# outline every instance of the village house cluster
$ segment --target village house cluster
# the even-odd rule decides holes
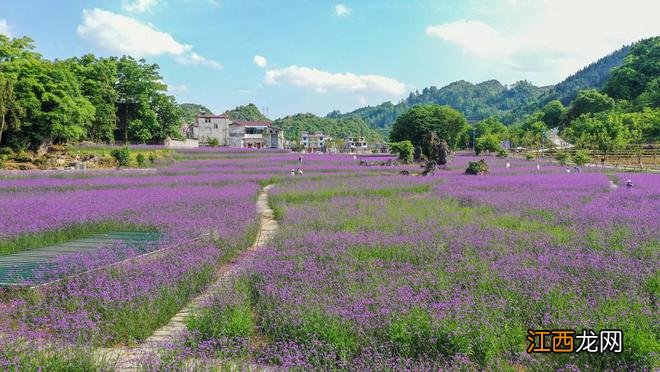
[[[191,148],[206,144],[236,148],[261,149],[285,149],[300,146],[303,151],[309,153],[350,153],[354,154],[375,153],[387,153],[389,149],[385,144],[374,144],[370,147],[365,137],[349,137],[337,140],[321,132],[303,132],[298,141],[287,141],[284,137],[284,131],[280,128],[273,126],[270,121],[245,121],[233,120],[227,115],[201,114],[196,117],[195,123],[184,127],[185,140],[180,141],[167,138],[164,145],[169,148]]]
[[[215,140],[219,146],[226,146],[236,148],[275,149],[285,149],[284,135],[282,130],[273,126],[271,122],[267,121],[239,121],[230,119],[228,115],[208,115],[198,115],[196,121],[188,135],[202,143],[209,143]]]

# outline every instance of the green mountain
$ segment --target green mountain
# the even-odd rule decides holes
[[[538,87],[527,81],[520,81],[507,87],[496,80],[490,80],[476,84],[461,80],[440,88],[433,86],[412,93],[405,99],[396,104],[389,101],[376,106],[367,106],[345,114],[335,111],[327,115],[328,118],[338,118],[357,117],[362,119],[371,127],[383,134],[388,132],[396,118],[413,106],[430,103],[450,106],[462,112],[470,122],[476,122],[495,115],[499,116],[503,122],[510,123],[542,107],[556,98],[567,105],[576,97],[578,90],[603,88],[610,75],[611,69],[622,65],[625,57],[630,52],[630,46],[626,46],[602,58],[577,72],[556,85],[543,87]]]
[[[183,109],[184,115],[183,114],[184,123],[194,123],[196,120],[196,116],[200,114],[212,114],[212,111],[206,107],[202,105],[191,103],[184,103],[179,105]]]
[[[341,139],[352,136],[365,136],[369,142],[382,141],[381,136],[374,130],[368,127],[364,121],[358,117],[336,118],[322,118],[310,113],[303,113],[274,120],[273,125],[284,130],[285,138],[289,140],[300,140],[301,133],[306,132],[313,133],[319,131],[334,138]]]
[[[245,121],[271,121],[267,117],[260,112],[256,105],[250,103],[247,105],[241,106],[237,106],[235,109],[226,111],[224,114],[227,114],[232,120]]]

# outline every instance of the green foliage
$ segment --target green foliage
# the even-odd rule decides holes
[[[227,302],[217,299],[212,302],[211,306],[204,307],[194,313],[191,317],[186,320],[188,330],[198,332],[199,338],[203,340],[229,338],[247,338],[253,334],[255,327],[255,320],[252,311],[248,293],[246,283],[242,282],[239,282],[234,285],[233,297],[237,297]]]
[[[562,131],[562,135],[577,146],[584,148],[591,148],[596,147],[600,150],[605,152],[620,148],[629,143],[641,141],[642,133],[636,114],[625,114],[612,111],[595,114],[585,114],[572,121],[569,127]]]
[[[203,114],[214,114],[211,110],[205,106],[197,104],[191,103],[184,103],[179,105],[183,112],[182,118],[184,123],[191,124],[196,122],[196,116]]]
[[[143,153],[138,153],[136,156],[136,161],[139,167],[143,167],[147,165],[147,159]]]
[[[428,105],[420,105],[413,108],[398,118],[394,126],[390,135],[390,139],[395,142],[409,140],[415,147],[424,148],[424,137],[433,132],[437,134],[439,138],[446,141],[450,148],[455,148],[458,142],[459,134],[468,126],[465,117],[459,112],[448,106]],[[426,156],[430,155],[425,153]]]
[[[273,126],[283,129],[285,138],[292,141],[300,140],[302,132],[314,133],[312,132],[321,132],[331,137],[339,139],[356,136],[361,136],[366,137],[367,141],[372,143],[382,141],[382,139],[378,133],[366,125],[363,120],[356,118],[345,118],[339,119],[321,118],[310,113],[304,114],[299,114],[278,119],[273,122]]]
[[[0,34],[0,94],[0,112],[5,118],[0,125],[0,142],[18,149],[35,148],[45,142],[60,143],[85,140],[111,142],[116,138],[127,141],[136,140],[143,142],[150,140],[163,140],[166,136],[179,137],[183,112],[176,104],[173,97],[165,95],[166,88],[158,71],[158,66],[128,57],[98,58],[92,55],[55,61],[46,60],[33,51],[34,47],[32,40],[26,37],[10,39]]]
[[[473,162],[469,162],[465,174],[474,175],[481,175],[489,173],[489,167],[483,158],[481,160]]]
[[[658,94],[658,78],[660,75],[660,36],[656,36],[642,41],[633,46],[623,65],[613,70],[611,77],[604,89],[607,94],[617,99],[623,99],[631,101],[635,101],[642,96],[642,98]],[[649,104],[653,107],[659,107],[657,101],[653,102],[639,102]]]
[[[470,349],[470,343],[468,339],[455,331],[455,326],[450,322],[442,322],[436,325],[429,312],[420,308],[414,308],[413,310],[394,319],[390,324],[388,328],[388,335],[389,341],[395,345],[399,354],[403,356],[415,358],[440,355],[445,356],[452,356],[458,353],[468,353]]]
[[[267,117],[262,114],[257,107],[252,103],[247,104],[249,105],[239,106],[238,105],[235,109],[224,112],[233,120],[242,121],[271,121]]]
[[[212,147],[216,147],[219,146],[219,141],[218,139],[214,137],[215,138],[209,138],[208,143],[208,145]]]
[[[399,159],[405,164],[409,164],[413,161],[414,149],[414,145],[408,140],[404,140],[406,141],[396,142],[390,143],[390,151],[395,154],[397,154]]]
[[[564,166],[568,164],[571,160],[570,154],[568,152],[562,151],[560,151],[556,153],[555,158],[560,164],[560,165]]]
[[[608,96],[593,89],[589,90],[585,90],[578,93],[577,98],[572,103],[567,113],[568,119],[573,119],[579,117],[580,115],[597,113],[609,110],[613,108],[615,103],[613,99]]]
[[[577,150],[573,156],[573,161],[576,166],[582,166],[588,163],[591,159],[587,152],[583,150]]]
[[[488,134],[478,137],[475,144],[475,151],[477,155],[481,154],[482,152],[487,151],[493,153],[498,153],[503,150],[501,146],[500,141],[497,135],[493,134]]]
[[[564,119],[564,115],[566,114],[566,110],[563,104],[558,100],[552,100],[545,105],[541,111],[542,115],[541,120],[550,128],[554,128],[559,127]]]
[[[343,115],[336,110],[326,116],[330,118],[351,117],[360,117],[372,128],[381,128],[386,133],[400,115],[416,105],[432,103],[442,105],[448,105],[463,113],[470,122],[478,121],[493,116],[500,116],[505,123],[512,123],[542,108],[552,101],[557,100],[566,106],[575,98],[578,91],[588,89],[601,89],[609,79],[611,69],[622,65],[630,50],[630,46],[626,46],[604,57],[575,73],[556,85],[548,87],[536,87],[526,81],[521,81],[507,87],[495,80],[474,84],[464,81],[457,81],[439,89],[434,86],[425,88],[421,91],[412,92],[407,99],[395,104],[389,101],[376,106],[364,107]],[[550,127],[554,127],[554,123],[546,122]]]
[[[124,147],[122,148],[118,148],[111,151],[111,155],[116,161],[118,166],[121,167],[125,167],[129,165],[130,159],[130,151],[128,147]]]

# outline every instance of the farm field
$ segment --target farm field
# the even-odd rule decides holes
[[[660,175],[583,169],[582,173],[567,173],[563,167],[520,160],[486,158],[492,173],[482,176],[463,175],[468,162],[479,158],[456,155],[448,168],[428,177],[402,176],[399,171],[420,172],[416,166],[363,166],[351,155],[306,155],[299,166],[297,153],[203,150],[176,152],[176,163],[150,172],[29,173],[0,176],[0,257],[104,233],[120,231],[159,233],[160,238],[147,255],[120,242],[51,260],[25,283],[71,274],[78,275],[35,289],[7,289],[0,293],[0,365],[3,369],[50,370],[114,370],[118,362],[97,350],[136,347],[214,281],[216,269],[253,244],[259,225],[255,204],[260,188],[273,183],[268,200],[281,227],[272,242],[222,284],[209,302],[186,318],[185,340],[143,358],[140,366],[147,370],[220,369],[233,366],[355,370],[520,369],[652,369],[660,367],[657,298],[660,290],[659,239]],[[622,353],[528,353],[527,330],[622,330],[624,339]],[[305,175],[291,176],[289,171],[300,166]],[[634,182],[634,188],[625,188],[627,178]]]

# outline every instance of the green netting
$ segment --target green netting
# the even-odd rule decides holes
[[[0,256],[0,286],[7,287],[41,284],[54,279],[50,277],[44,277],[41,273],[50,266],[55,259],[68,254],[85,252],[109,246],[121,241],[122,246],[135,250],[139,253],[145,253],[154,249],[159,243],[162,236],[159,232],[111,232],[103,234],[96,234],[86,238],[78,239],[58,244],[26,251],[10,255]]]

